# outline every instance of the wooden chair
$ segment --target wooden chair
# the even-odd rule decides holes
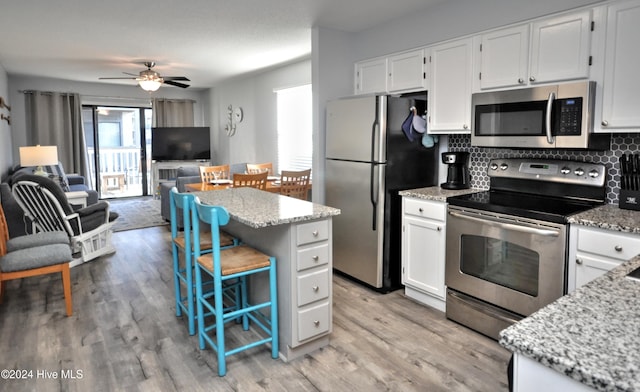
[[[211,235],[194,236],[192,231],[192,211],[194,207],[194,195],[190,193],[179,193],[174,186],[170,192],[170,205],[172,248],[176,312],[176,316],[180,317],[183,311],[187,313],[189,335],[195,335],[195,300],[194,293],[195,283],[193,278],[194,242],[194,237],[200,238],[199,248],[201,253],[212,252]],[[220,246],[224,248],[239,245],[239,240],[226,233],[220,232]],[[179,231],[179,222],[182,223],[183,231]],[[180,263],[180,255],[183,255],[184,263]],[[239,297],[234,300],[239,304]]]
[[[195,269],[199,348],[204,349],[207,343],[217,352],[219,377],[226,375],[226,357],[239,352],[264,344],[271,343],[271,357],[277,359],[279,355],[277,283],[276,259],[244,244],[223,250],[220,245],[219,227],[229,223],[229,215],[225,207],[204,205],[196,197],[194,215],[194,233],[199,233],[198,227],[201,221],[211,225],[211,241],[213,245],[213,252],[204,255],[199,248],[199,238],[194,241],[196,245],[195,256],[197,260]],[[225,323],[241,318],[244,331],[249,330],[250,320],[266,334],[253,334],[242,340],[243,344],[236,342],[233,348],[227,347],[225,339]],[[268,298],[262,302],[250,303],[247,293],[247,276],[256,274],[266,272],[269,276],[269,291]],[[224,282],[235,279],[241,282],[241,301],[240,308],[229,311],[225,307],[222,291]],[[206,294],[203,289],[203,276],[214,279],[214,292]],[[215,316],[205,318],[205,308]],[[205,320],[211,321],[210,325],[205,325]],[[215,332],[215,336],[209,336],[210,332]],[[269,313],[262,312],[269,308]]]
[[[0,205],[0,304],[3,300],[5,289],[5,281],[60,272],[62,276],[63,289],[67,316],[72,316],[72,305],[69,263],[72,259],[69,237],[63,232],[38,233],[9,239],[8,228],[4,211]]]
[[[266,188],[268,173],[263,171],[262,173],[252,174],[247,174],[235,173],[233,176],[233,188],[242,187],[251,187],[262,190],[266,190]]]
[[[280,194],[296,198],[307,201],[310,179],[311,168],[307,170],[299,171],[281,171],[281,183]]]
[[[247,164],[247,173],[250,174],[254,174],[261,173],[265,171],[267,171],[269,176],[273,175],[273,166],[271,162],[267,162],[269,163],[251,164]]]
[[[229,179],[230,167],[227,163],[226,165],[210,166],[201,166],[199,167],[201,182],[205,183],[209,183],[215,180],[224,179]]]

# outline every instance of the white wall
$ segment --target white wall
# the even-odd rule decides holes
[[[288,65],[256,75],[230,81],[210,89],[210,108],[212,136],[212,161],[217,164],[247,162],[277,162],[277,140],[276,95],[274,89],[290,87],[311,83],[311,60],[305,60]],[[225,132],[225,126],[227,122],[227,109],[230,104],[233,108],[242,107],[244,114],[244,120],[237,124],[236,134],[229,138]]]
[[[208,126],[210,120],[208,108],[208,90],[193,90],[162,86],[158,91],[151,93],[146,92],[136,85],[122,85],[80,82],[57,79],[34,77],[28,77],[17,75],[10,75],[8,79],[9,85],[9,94],[12,110],[13,160],[11,164],[17,164],[18,152],[18,147],[27,145],[26,132],[25,97],[21,91],[30,90],[79,93],[83,102],[87,104],[98,104],[132,106],[136,107],[143,106],[139,103],[149,103],[151,98],[155,97],[192,99],[196,101],[194,108],[195,122],[196,126]]]
[[[8,170],[12,165],[13,160],[11,127],[6,120],[0,120],[0,176],[2,179],[6,175]],[[7,104],[13,109],[12,102],[9,98],[8,76],[4,69],[0,64],[0,97],[3,97]],[[14,115],[5,108],[0,108],[0,112],[6,116],[11,116],[13,125]]]

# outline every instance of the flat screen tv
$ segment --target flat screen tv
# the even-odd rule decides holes
[[[211,160],[210,145],[210,131],[209,127],[153,127],[151,136],[152,142],[152,151],[151,149],[152,160],[159,161],[203,160]]]

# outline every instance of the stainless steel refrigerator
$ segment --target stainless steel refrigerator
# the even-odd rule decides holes
[[[328,102],[326,110],[326,204],[341,209],[341,214],[333,219],[333,229],[334,269],[381,292],[388,292],[402,287],[401,282],[401,198],[397,193],[402,190],[436,185],[438,174],[437,147],[426,148],[421,141],[421,135],[416,134],[413,143],[403,132],[402,125],[409,115],[411,106],[416,107],[419,114],[425,113],[427,105],[427,92],[397,96],[369,96],[341,99]]]

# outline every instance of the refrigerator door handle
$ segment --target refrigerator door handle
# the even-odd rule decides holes
[[[376,181],[375,172],[376,164],[372,162],[370,165],[370,199],[372,206],[372,230],[375,231],[377,230],[377,213],[378,197],[377,186],[375,186]]]
[[[377,186],[375,186],[375,168],[377,160],[376,159],[376,149],[377,135],[380,131],[380,127],[378,114],[378,100],[376,100],[376,117],[372,125],[371,134],[371,152],[370,175],[370,199],[372,206],[372,230],[375,231],[377,230],[377,211],[378,199]]]

